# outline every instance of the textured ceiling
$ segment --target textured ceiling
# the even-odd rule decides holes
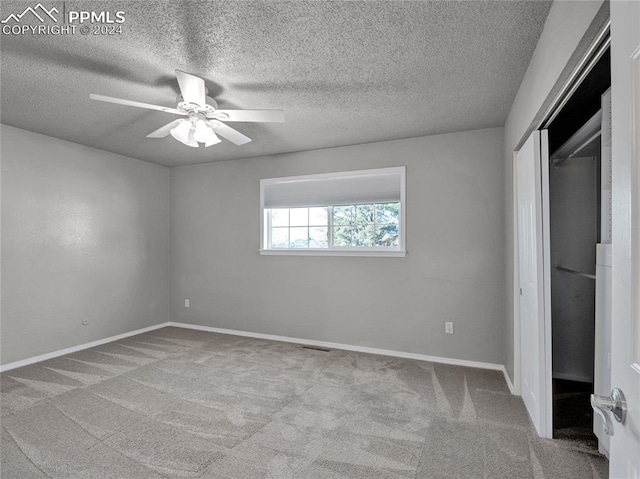
[[[503,125],[546,19],[551,2],[529,1],[341,1],[218,1],[42,2],[48,8],[55,5],[60,11],[124,11],[127,17],[120,35],[1,35],[1,121],[5,124],[167,166],[174,166],[490,127]],[[209,92],[224,109],[284,109],[286,124],[234,123],[230,125],[252,138],[252,143],[238,147],[226,141],[208,148],[191,149],[170,138],[148,139],[144,136],[176,118],[170,114],[89,100],[90,92],[173,107],[178,93],[174,70],[179,69],[204,77]],[[2,1],[1,18],[36,3]],[[40,23],[24,16],[22,23]]]

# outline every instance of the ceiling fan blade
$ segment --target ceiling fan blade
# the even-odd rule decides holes
[[[175,72],[183,99],[186,103],[193,103],[199,106],[204,107],[206,104],[206,92],[204,80],[200,78],[177,69]]]
[[[237,145],[242,145],[247,143],[252,140],[246,136],[238,131],[220,122],[217,122],[217,127],[214,128],[214,132],[218,135],[228,140]]]
[[[216,110],[212,115],[212,117],[225,121],[238,122],[285,122],[284,111],[282,110]]]
[[[171,130],[180,124],[184,120],[178,119],[165,125],[151,133],[147,135],[147,138],[163,138],[169,135]]]
[[[127,100],[96,94],[90,94],[90,99],[106,102],[148,109],[161,111],[174,114],[182,115],[186,115],[186,114],[174,108],[164,107],[156,105],[146,103]]]

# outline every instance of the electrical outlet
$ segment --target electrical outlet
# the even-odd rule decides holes
[[[82,325],[87,326],[89,324],[89,320],[87,319],[83,319],[81,323]]]
[[[190,308],[190,301],[189,299],[185,299],[184,302],[184,307],[186,308]]]
[[[445,322],[445,333],[449,334],[453,334],[453,322]]]

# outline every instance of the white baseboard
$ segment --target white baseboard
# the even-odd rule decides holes
[[[170,323],[167,322],[144,328],[121,334],[83,344],[48,353],[3,365],[0,365],[0,373],[24,366],[43,361],[75,352],[107,343],[135,335],[169,326]]]
[[[186,323],[170,322],[166,325],[171,326],[237,336],[247,337],[285,342],[306,345],[315,346],[332,349],[336,349],[409,359],[447,364],[468,367],[502,371],[506,373],[503,365],[499,364],[481,362],[450,358],[434,356],[376,348],[321,341],[251,332],[196,325]]]
[[[504,366],[501,367],[505,380],[510,391],[512,395],[516,395],[515,390],[515,388]]]
[[[117,335],[26,359],[6,364],[0,366],[0,372],[6,371],[68,354],[146,332],[170,326],[237,336],[285,342],[297,344],[365,353],[445,364],[467,367],[501,371],[504,376],[510,391],[514,395],[514,388],[504,366],[500,364],[482,362],[451,358],[360,346],[298,338],[283,336],[226,329],[175,322],[165,322],[160,324]]]

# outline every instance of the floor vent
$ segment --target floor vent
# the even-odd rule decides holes
[[[316,346],[303,345],[302,348],[307,349],[315,350],[325,352],[330,352],[330,349]]]

